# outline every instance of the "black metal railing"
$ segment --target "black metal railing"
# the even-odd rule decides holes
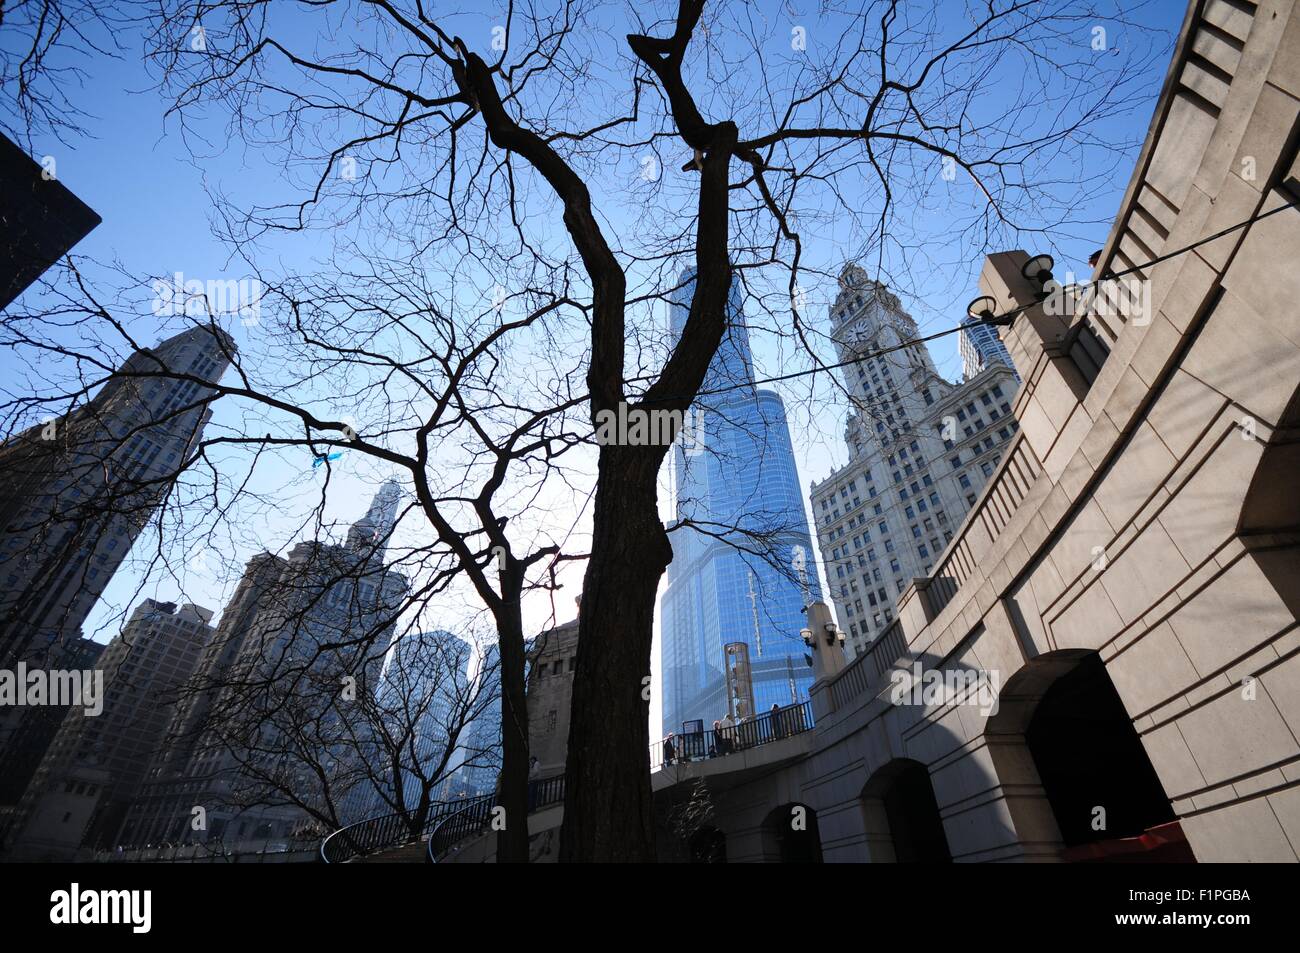
[[[772,711],[729,727],[690,733],[674,734],[670,748],[667,738],[650,746],[651,770],[676,764],[723,757],[809,731],[814,725],[811,702],[805,702]]]
[[[459,810],[465,801],[433,803],[424,822],[418,825],[414,824],[409,813],[394,813],[367,819],[337,830],[326,837],[320,844],[320,858],[327,863],[343,863],[355,857],[415,842],[430,834],[444,818]]]
[[[483,833],[490,827],[496,802],[496,795],[485,795],[465,803],[458,809],[450,813],[435,826],[428,840],[427,862],[435,863],[459,843],[468,838]],[[564,802],[565,780],[563,774],[548,778],[531,780],[528,789],[528,810],[530,814],[543,808]]]

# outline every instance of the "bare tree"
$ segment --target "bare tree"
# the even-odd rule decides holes
[[[93,0],[8,0],[0,5],[0,116],[0,131],[29,145],[33,137],[47,133],[62,137],[79,131],[86,114],[80,93],[86,77],[84,66],[92,57],[116,55],[122,49],[116,33],[132,22],[130,0],[113,8]]]

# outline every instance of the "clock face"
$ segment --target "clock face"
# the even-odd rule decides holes
[[[852,333],[853,339],[860,342],[867,340],[870,336],[872,329],[872,323],[864,319],[859,321],[853,326]]]

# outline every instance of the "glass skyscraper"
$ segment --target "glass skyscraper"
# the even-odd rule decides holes
[[[999,336],[996,328],[973,319],[968,319],[962,322],[962,328],[959,334],[959,352],[962,358],[964,379],[970,380],[991,365],[1000,364],[1010,369],[1018,382],[1019,376],[1015,370],[1014,364],[1009,353]]]
[[[728,330],[709,368],[695,406],[691,438],[674,445],[675,516],[670,535],[674,556],[667,570],[667,587],[661,599],[661,648],[664,732],[680,732],[684,721],[703,719],[706,728],[728,712],[723,646],[736,641],[748,645],[756,713],[806,700],[812,677],[801,636],[806,602],[820,598],[811,543],[783,403],[776,392],[755,387],[749,339],[736,283],[728,301]],[[670,326],[674,341],[681,336],[694,286],[693,271],[685,271],[670,304]],[[810,561],[806,584],[796,568],[795,547],[800,547]]]

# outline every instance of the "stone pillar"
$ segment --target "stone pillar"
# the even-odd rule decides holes
[[[1040,302],[1036,290],[1020,271],[1030,257],[1022,249],[987,256],[979,281],[981,293],[992,297],[997,303],[994,313],[1003,314],[1022,307],[1010,325],[1000,328],[1000,337],[1007,348],[1022,379],[1014,410],[1021,429],[1038,459],[1046,463],[1058,440],[1088,391],[1089,384],[1069,354],[1071,317],[1064,314],[1049,314]]]
[[[819,601],[810,604],[807,608],[808,625],[803,631],[805,643],[813,650],[814,683],[810,689],[814,720],[819,721],[832,710],[831,699],[827,690],[831,681],[846,667],[846,660],[840,632],[833,621],[829,606]]]

